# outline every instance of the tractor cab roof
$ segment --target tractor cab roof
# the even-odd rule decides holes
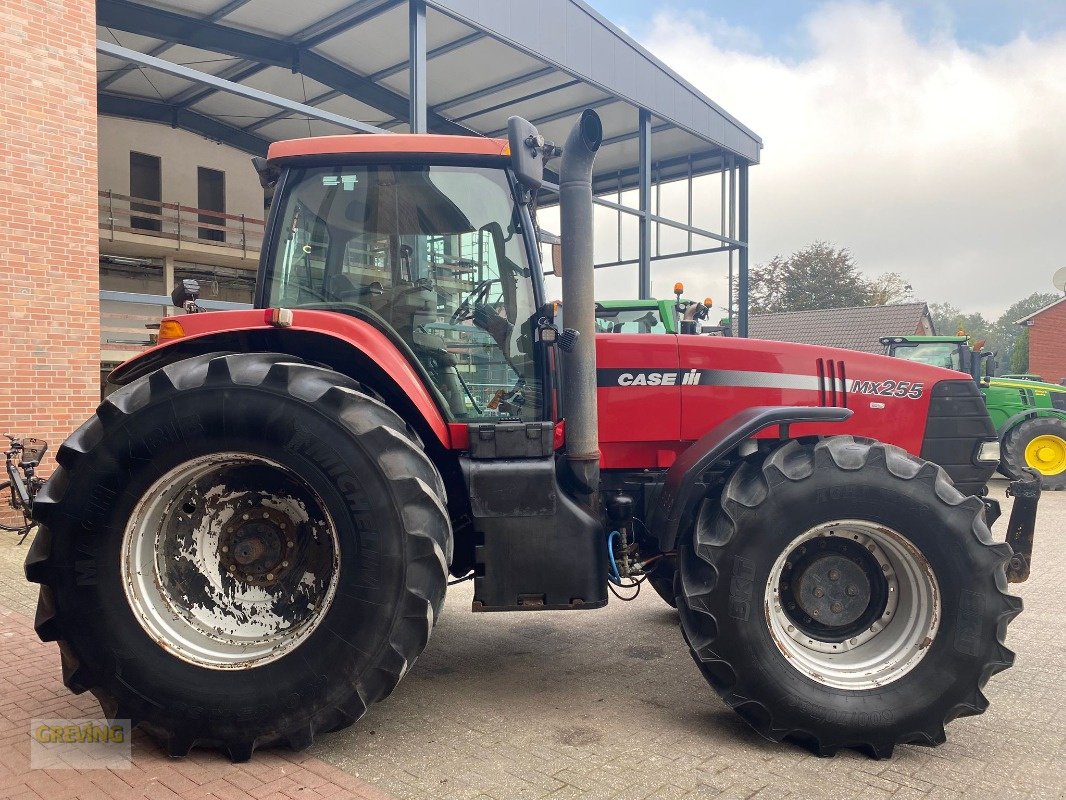
[[[966,336],[939,336],[917,335],[911,335],[907,336],[902,336],[884,337],[880,339],[881,344],[885,345],[905,343],[967,343],[970,339]]]
[[[508,157],[511,151],[506,139],[484,137],[429,134],[353,134],[316,137],[279,141],[269,145],[268,160],[274,162],[307,157],[319,159],[324,156],[346,156],[363,154],[378,155],[456,155]]]

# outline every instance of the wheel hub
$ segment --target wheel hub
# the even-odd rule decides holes
[[[888,582],[880,564],[868,549],[853,539],[835,536],[825,536],[801,545],[789,554],[781,580],[780,593],[787,614],[802,631],[825,641],[842,641],[864,630],[884,613],[888,595]]]
[[[924,556],[906,537],[883,526],[859,520],[842,520],[819,525],[798,536],[782,551],[769,572],[765,593],[765,616],[772,639],[789,664],[810,679],[825,685],[850,690],[876,688],[902,677],[923,659],[939,627],[940,603],[937,580]]]
[[[1027,465],[1035,469],[1044,475],[1057,475],[1066,470],[1066,440],[1052,434],[1045,434],[1033,438],[1026,447],[1025,453]]]
[[[282,512],[269,508],[255,507],[235,514],[229,523],[224,526],[220,538],[220,560],[224,569],[234,578],[253,585],[262,586],[272,585],[283,579],[292,566],[289,556],[295,550],[297,526]]]
[[[276,660],[311,636],[332,604],[338,581],[341,550],[337,530],[323,501],[305,480],[276,462],[248,453],[218,453],[195,458],[172,469],[145,492],[127,523],[123,546],[123,578],[127,599],[139,623],[159,646],[187,662],[214,669],[243,669]]]

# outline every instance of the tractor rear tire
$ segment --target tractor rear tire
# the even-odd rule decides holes
[[[248,760],[256,748],[279,744],[302,750],[318,733],[345,727],[390,693],[425,647],[444,600],[452,539],[441,476],[397,415],[343,375],[278,354],[210,354],[172,363],[112,393],[56,454],[59,465],[34,505],[43,525],[26,559],[26,578],[41,584],[35,627],[42,640],[59,642],[64,682],[73,693],[92,691],[109,719],[129,719],[159,739],[171,756],[184,756],[196,744],[222,749],[234,761]]]
[[[981,691],[990,676],[1012,665],[1014,654],[1004,646],[1007,625],[1021,610],[1021,600],[1006,593],[1004,566],[1012,554],[1008,545],[992,543],[979,498],[962,496],[940,468],[900,449],[869,440],[840,435],[811,444],[787,443],[761,463],[745,463],[732,474],[719,498],[705,500],[691,536],[680,546],[680,605],[682,629],[697,665],[725,702],[763,736],[776,742],[789,738],[823,756],[854,747],[876,758],[890,757],[896,744],[912,742],[935,746],[945,740],[944,724],[957,717],[982,713],[988,704]]]
[[[1055,417],[1038,417],[1023,421],[1005,434],[1002,447],[1001,471],[1010,479],[1026,478],[1026,471],[1036,471],[1040,476],[1042,490],[1066,490],[1066,419]],[[1039,455],[1046,451],[1051,455],[1043,461]],[[1046,442],[1046,447],[1040,448],[1040,442]]]

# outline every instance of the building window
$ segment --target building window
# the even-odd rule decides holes
[[[198,186],[198,198],[197,205],[199,210],[198,221],[202,224],[198,232],[198,237],[204,240],[225,242],[225,232],[216,228],[225,226],[226,222],[225,217],[204,212],[225,212],[225,172],[198,166],[197,180]],[[213,227],[202,227],[208,225]]]
[[[157,156],[134,152],[130,152],[130,197],[150,202],[135,202],[132,198],[130,204],[130,224],[132,229],[158,232],[162,230],[161,213],[161,159]],[[137,212],[152,216],[136,216]]]

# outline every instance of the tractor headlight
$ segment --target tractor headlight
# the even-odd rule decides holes
[[[998,440],[989,440],[981,443],[978,449],[977,456],[977,460],[981,462],[999,463],[1000,459],[1000,445]]]

